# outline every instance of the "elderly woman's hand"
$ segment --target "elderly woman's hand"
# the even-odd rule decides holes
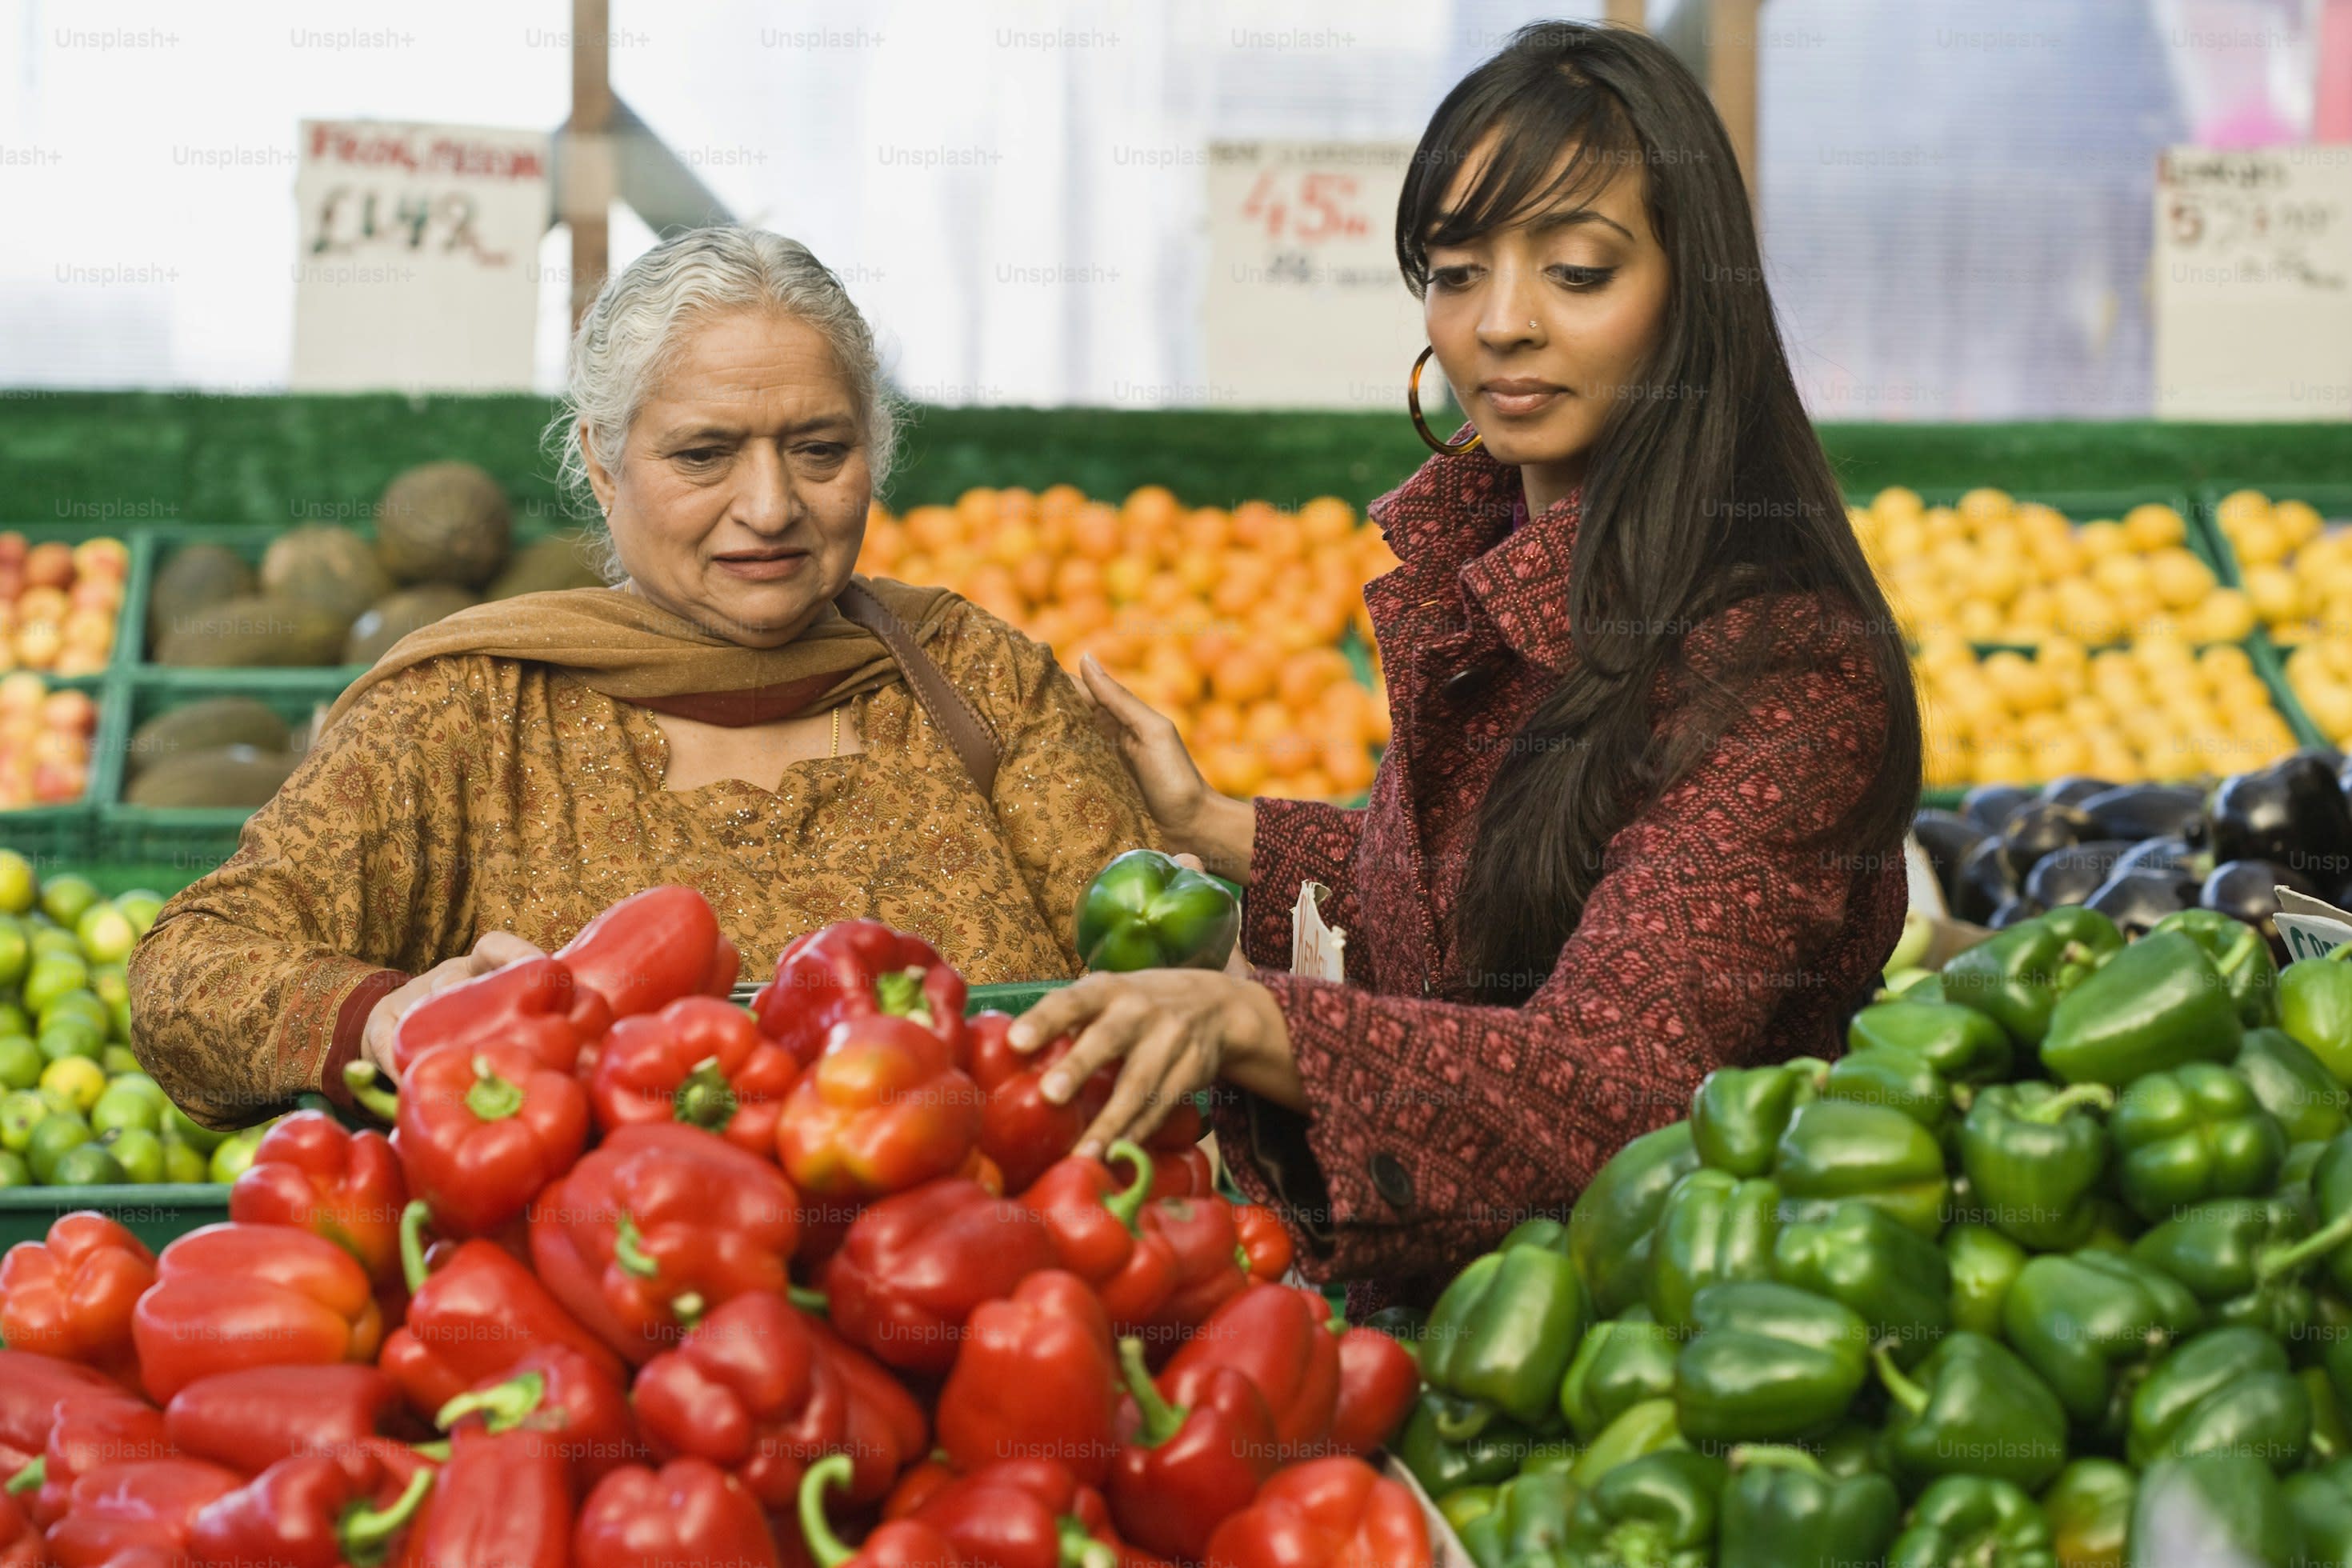
[[[1246,883],[1255,832],[1255,813],[1249,802],[1234,800],[1209,787],[1172,721],[1117,681],[1090,652],[1079,659],[1077,686],[1098,730],[1113,741],[1170,847],[1200,857],[1211,872]]]
[[[373,1066],[386,1079],[397,1082],[393,1065],[393,1041],[397,1026],[405,1014],[435,993],[520,961],[544,956],[542,950],[518,935],[502,931],[484,933],[467,953],[436,965],[381,998],[370,1013],[362,1037],[361,1058]]]

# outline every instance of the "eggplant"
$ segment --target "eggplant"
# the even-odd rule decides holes
[[[2021,894],[2006,900],[1997,907],[1983,923],[1992,930],[2001,930],[2046,912],[2047,906]]]
[[[1990,833],[2001,833],[2013,814],[2034,798],[2035,791],[2028,786],[2006,784],[1987,784],[1971,787],[1961,799],[1960,815]]]
[[[2352,811],[2332,769],[2315,756],[2299,752],[2269,766],[2224,780],[2215,790],[2210,809],[2211,847],[2216,864],[2241,859],[2267,860],[2288,866],[2310,879],[2332,883],[2352,874]]]
[[[2198,851],[2184,838],[2177,837],[2158,837],[2141,840],[2118,858],[2110,874],[2126,870],[2147,869],[2189,873],[2195,873],[2198,868]]]
[[[1992,835],[1953,812],[1930,809],[1916,813],[1911,833],[1931,861],[1948,907],[1953,902],[1958,868],[1968,854]]]
[[[2116,788],[2114,782],[2084,774],[2069,774],[2044,784],[2036,798],[2042,802],[2078,806],[2088,799]]]
[[[2137,847],[2126,840],[2096,840],[2053,851],[2036,861],[2021,886],[2021,896],[2044,907],[2080,903],[2105,881],[2122,856]]]
[[[2099,837],[2137,839],[2176,836],[2195,844],[2202,842],[2205,810],[2205,793],[2192,786],[2157,784],[2133,784],[2119,787],[2076,803],[2094,820]]]
[[[1956,868],[1949,902],[1951,912],[1957,920],[1982,924],[2000,904],[2016,894],[2018,889],[2005,870],[2001,856],[2002,842],[1998,836],[1987,836]]]
[[[2309,894],[2313,891],[2308,882],[2290,868],[2266,860],[2236,859],[2217,865],[2200,889],[2200,906],[2232,916],[2262,930],[2275,960],[2283,964],[2287,961],[2286,946],[2274,923],[2279,908],[2276,889],[2283,884]]]
[[[2021,807],[2011,818],[2001,836],[2001,854],[2005,868],[2011,884],[2021,886],[2034,865],[2051,852],[2101,837],[2089,816],[2074,806],[2037,801]]]
[[[2172,872],[2141,869],[2115,873],[2084,901],[2085,907],[2106,915],[2130,939],[2145,935],[2153,925],[2167,915],[2196,906],[2200,885],[2196,879]]]

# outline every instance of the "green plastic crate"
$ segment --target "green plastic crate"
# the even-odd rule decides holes
[[[156,1251],[190,1230],[228,1220],[229,1186],[206,1184],[165,1184],[151,1185],[26,1187],[0,1190],[0,1250],[21,1241],[39,1241],[58,1216],[78,1210],[95,1210],[111,1216]]]
[[[977,985],[969,988],[966,1008],[967,1016],[988,1009],[1017,1016],[1025,1012],[1050,992],[1066,986],[1071,983],[1064,979]]]

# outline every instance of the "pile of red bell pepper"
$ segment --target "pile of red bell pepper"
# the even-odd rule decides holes
[[[1110,1088],[1108,1072],[1058,1106],[1038,1086],[1071,1043],[1013,1053],[1002,1014],[965,1018],[966,984],[926,942],[872,922],[845,922],[793,942],[750,1010],[726,1000],[739,961],[699,893],[663,887],[614,905],[563,950],[438,993],[404,1019],[394,1049],[396,1082],[354,1074],[356,1097],[393,1123],[389,1136],[307,1111],[278,1123],[231,1193],[231,1221],[182,1236],[157,1255],[112,1219],[73,1214],[0,1266],[0,1564],[608,1565],[715,1561],[789,1568],[1158,1568],[1168,1563],[1428,1563],[1409,1500],[1362,1460],[1401,1424],[1419,1389],[1412,1357],[1385,1334],[1347,1328],[1318,1292],[1286,1282],[1290,1242],[1270,1215],[1219,1194],[1193,1113],[1097,1161],[1071,1152]]]

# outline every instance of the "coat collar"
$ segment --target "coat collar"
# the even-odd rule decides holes
[[[1427,585],[1451,575],[1493,622],[1503,641],[1522,658],[1556,674],[1565,673],[1575,658],[1569,626],[1569,584],[1581,498],[1573,494],[1513,531],[1514,513],[1525,510],[1519,472],[1479,449],[1466,454],[1433,456],[1408,480],[1368,508],[1402,564],[1400,574]]]

